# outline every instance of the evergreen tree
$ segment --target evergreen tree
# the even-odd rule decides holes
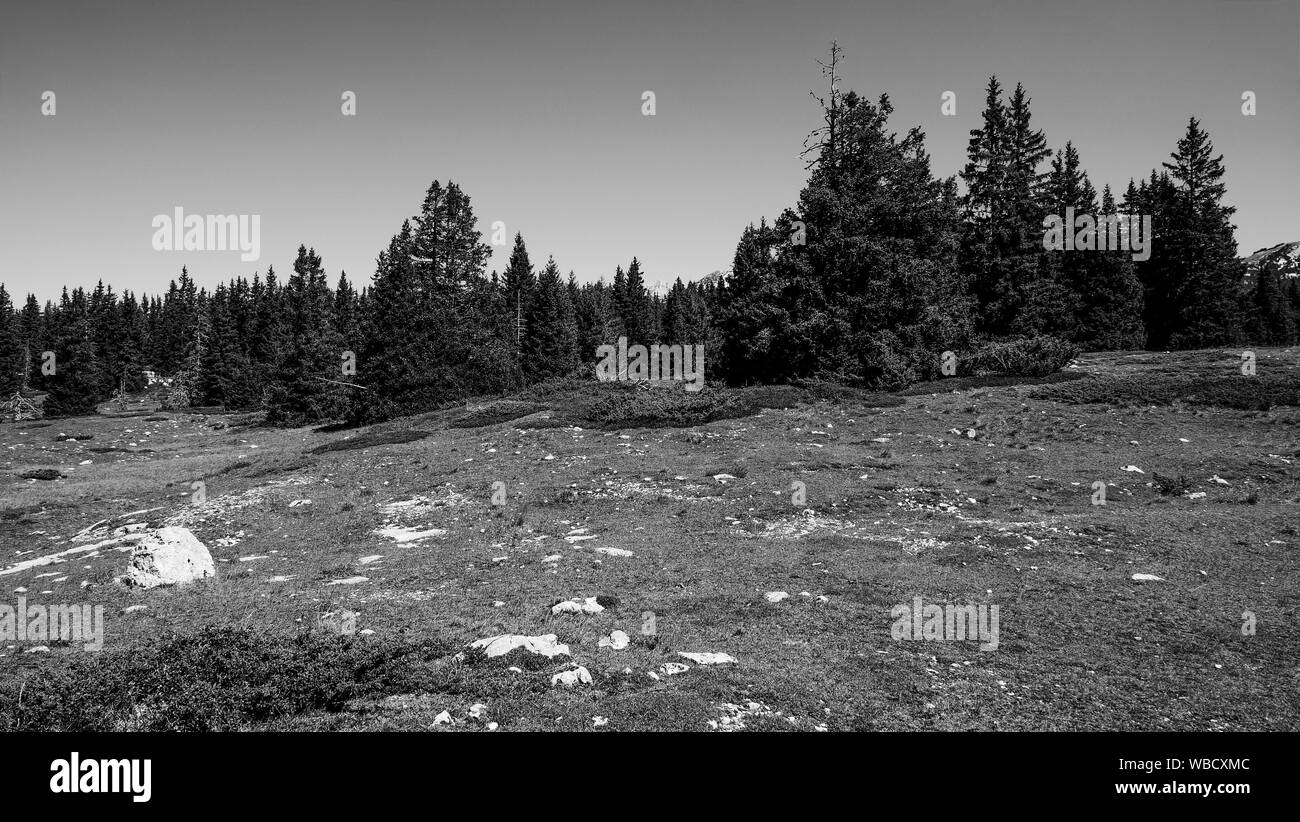
[[[654,343],[652,307],[650,296],[645,286],[639,262],[634,256],[626,272],[626,276],[621,317],[629,345],[636,344],[649,344]]]
[[[527,319],[528,345],[524,351],[524,375],[529,382],[542,381],[563,376],[574,370],[579,364],[577,345],[577,330],[573,307],[555,261],[551,257],[538,279]]]
[[[1199,347],[1232,343],[1239,339],[1240,319],[1237,309],[1237,295],[1245,270],[1238,259],[1232,216],[1236,209],[1222,203],[1226,190],[1222,180],[1224,172],[1222,155],[1215,156],[1213,143],[1196,118],[1191,118],[1184,136],[1179,141],[1170,161],[1163,164],[1176,186],[1166,234],[1157,240],[1168,245],[1170,262],[1182,273],[1173,290],[1177,326],[1168,341],[1171,346],[1180,348]]]
[[[1145,344],[1145,331],[1143,323],[1143,287],[1136,274],[1131,251],[1122,248],[1087,255],[1086,277],[1076,285],[1080,312],[1073,339],[1086,350],[1126,350],[1140,348]],[[1103,220],[1120,216],[1109,185],[1103,191],[1100,216]]]
[[[348,388],[341,386],[343,341],[333,322],[333,293],[328,284],[321,259],[315,250],[300,246],[286,290],[286,301],[290,309],[289,325],[290,329],[289,342],[267,401],[268,422],[299,425],[342,418],[351,400]]]
[[[0,283],[0,401],[6,400],[21,387],[24,374],[24,354],[22,333],[19,316],[14,313],[10,296],[2,283]]]
[[[70,298],[66,288],[61,301],[56,335],[54,339],[54,374],[45,377],[45,385],[48,392],[43,407],[45,415],[53,417],[83,415],[93,413],[96,405],[104,396],[100,367],[96,357],[88,301],[83,289],[75,289]]]
[[[977,329],[991,335],[1004,335],[1052,325],[1051,319],[1036,315],[1047,306],[1056,285],[1042,248],[1042,220],[1045,210],[1042,200],[1043,177],[1038,168],[1048,155],[1044,133],[1032,127],[1029,100],[1022,86],[1017,85],[1008,103],[1002,103],[1000,83],[992,76],[987,84],[983,127],[972,131],[968,146],[968,162],[962,173],[966,186],[960,260],[964,281],[970,283],[978,306]]]
[[[526,344],[523,336],[534,290],[536,286],[536,279],[522,235],[517,232],[508,265],[503,274],[501,282],[501,288],[505,302],[506,313],[511,324],[511,337],[518,351],[522,352]]]
[[[1264,265],[1256,272],[1254,289],[1250,296],[1251,323],[1248,330],[1250,341],[1266,345],[1290,345],[1296,343],[1297,327],[1297,317],[1283,289],[1280,276],[1272,265]]]

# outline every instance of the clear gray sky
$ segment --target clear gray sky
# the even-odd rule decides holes
[[[818,112],[807,91],[822,86],[816,63],[834,37],[845,49],[844,84],[870,96],[892,95],[897,131],[922,126],[937,174],[955,174],[963,163],[968,131],[979,124],[985,80],[995,72],[1008,88],[1023,81],[1053,149],[1073,139],[1098,189],[1108,181],[1117,191],[1167,158],[1191,114],[1200,118],[1226,159],[1229,203],[1236,205],[1241,253],[1300,237],[1300,6],[1295,0],[1196,0],[899,2],[491,2],[72,2],[8,3],[0,23],[0,279],[17,297],[55,298],[62,284],[92,286],[97,279],[140,292],[160,292],[185,263],[202,286],[274,266],[287,274],[299,243],[316,247],[333,279],[342,267],[354,281],[369,282],[378,253],[435,179],[454,179],[469,193],[485,233],[496,219],[523,233],[536,265],[553,253],[561,269],[592,281],[638,255],[651,281],[691,278],[728,266],[742,226],[793,203],[805,177],[798,151]],[[261,259],[242,263],[238,253],[153,251],[151,219],[179,206],[189,214],[261,214]],[[944,90],[957,92],[957,117],[939,115]],[[357,94],[357,117],[340,115],[344,90]],[[1257,93],[1258,115],[1240,113],[1245,89]],[[56,92],[57,115],[41,116],[43,91]],[[657,115],[640,114],[644,90],[656,92]],[[498,249],[491,265],[503,268],[509,247]]]

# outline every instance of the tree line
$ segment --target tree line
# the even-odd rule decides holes
[[[32,294],[17,311],[0,284],[0,393],[9,396],[21,389],[46,392],[44,408],[49,416],[87,413],[117,393],[132,394],[146,389],[147,371],[170,379],[173,388],[186,391],[190,405],[266,410],[270,422],[288,424],[333,420],[372,421],[426,409],[471,396],[506,392],[547,380],[575,375],[601,344],[623,336],[634,342],[695,343],[705,338],[721,284],[717,277],[687,284],[678,278],[664,294],[647,287],[639,259],[616,268],[611,282],[579,284],[572,272],[564,275],[553,257],[535,266],[519,233],[504,272],[483,273],[491,248],[482,242],[468,196],[453,182],[433,182],[417,216],[408,219],[379,256],[373,282],[359,290],[343,271],[331,288],[320,254],[301,246],[286,281],[270,266],[264,276],[238,277],[209,290],[197,286],[185,267],[162,295],[119,294],[101,281],[93,291],[65,288],[59,301],[41,305]]]
[[[581,285],[552,258],[537,266],[519,233],[504,271],[486,273],[489,255],[467,194],[456,183],[433,181],[419,207],[379,254],[371,281],[358,289],[343,272],[331,288],[319,254],[303,245],[284,282],[274,270],[200,289],[184,268],[163,294],[137,296],[99,283],[93,291],[65,288],[57,304],[29,295],[20,309],[0,284],[0,392],[45,391],[48,415],[86,413],[116,393],[145,389],[146,370],[170,377],[192,405],[264,410],[272,423],[293,424],[330,420],[366,422],[412,413],[471,396],[503,393],[588,370],[600,345],[615,342],[705,345],[708,378],[734,384],[822,378],[887,390],[940,376],[943,351],[970,351],[989,341],[1050,335],[1089,351],[1296,343],[1300,314],[1300,281],[1262,268],[1249,290],[1234,238],[1233,208],[1224,204],[1223,159],[1195,117],[1165,162],[1116,198],[1108,184],[1098,193],[1072,141],[1054,152],[1031,122],[1030,99],[1021,84],[1008,93],[990,77],[980,126],[970,132],[966,164],[957,176],[935,177],[921,130],[891,131],[892,103],[839,91],[838,47],[832,47],[819,123],[804,144],[809,178],[792,207],[742,230],[729,272],[684,284],[679,277],[663,295],[649,288],[637,258],[605,280]],[[1048,215],[1148,216],[1150,256],[1136,261],[1128,249],[1059,251],[1043,247]]]

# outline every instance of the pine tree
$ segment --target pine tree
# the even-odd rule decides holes
[[[22,385],[24,374],[24,349],[19,317],[13,310],[11,299],[3,284],[0,282],[0,401],[8,400]]]
[[[1290,345],[1296,341],[1297,329],[1296,317],[1283,289],[1278,272],[1270,265],[1263,265],[1255,274],[1255,285],[1249,304],[1251,320],[1248,330],[1251,342],[1267,345]]]
[[[70,296],[65,288],[61,302],[56,335],[54,339],[54,374],[45,377],[45,385],[48,392],[43,406],[46,417],[73,416],[93,413],[96,404],[105,397],[105,389],[100,382],[100,367],[96,358],[88,302],[84,291],[77,289]]]
[[[528,345],[524,351],[524,372],[526,380],[533,382],[561,377],[574,370],[579,364],[577,345],[577,330],[573,307],[555,261],[551,257],[538,279],[527,319]]]
[[[1130,251],[1121,248],[1088,254],[1086,258],[1086,277],[1075,285],[1080,312],[1073,339],[1086,350],[1125,350],[1142,348],[1146,337],[1143,322],[1143,287],[1137,276]],[[1102,219],[1119,217],[1118,209],[1109,186],[1104,186],[1100,214]]]
[[[1044,303],[1043,284],[1051,285],[1051,274],[1041,246],[1043,206],[1041,199],[1043,176],[1037,169],[1048,154],[1045,135],[1031,126],[1029,100],[1022,86],[1017,85],[1008,105],[1001,101],[1001,84],[992,76],[987,86],[982,128],[971,131],[967,164],[961,175],[966,184],[960,260],[963,281],[971,284],[978,310],[977,328],[986,334],[1002,335],[1043,326],[1047,321],[1033,315]],[[1028,317],[1020,318],[1029,298],[1035,298]]]
[[[202,371],[198,397],[191,400],[196,404],[223,406],[231,410],[249,407],[257,402],[259,395],[251,381],[249,365],[238,337],[230,290],[224,285],[219,285],[213,295],[209,308],[207,344],[203,353]]]
[[[634,257],[627,270],[624,289],[623,307],[621,315],[625,332],[629,345],[636,344],[648,345],[654,342],[652,310],[650,296],[645,287],[639,261]]]
[[[525,320],[529,313],[530,305],[536,285],[536,279],[522,234],[516,233],[514,244],[509,263],[502,276],[501,288],[505,302],[506,312],[511,323],[512,338],[518,351],[522,352],[526,344],[524,338]]]
[[[359,421],[372,421],[422,410],[435,404],[439,400],[429,367],[436,355],[422,329],[422,285],[417,281],[412,260],[412,226],[408,219],[378,258],[366,312],[362,346],[358,362],[358,381],[368,388],[353,396],[353,417]]]
[[[286,289],[290,330],[289,343],[267,402],[268,422],[297,425],[341,418],[351,401],[347,387],[341,386],[343,339],[333,325],[333,294],[328,284],[320,256],[301,245]]]
[[[358,295],[349,281],[345,272],[341,272],[334,293],[334,302],[333,313],[336,329],[343,340],[346,347],[351,351],[358,344],[359,336]]]
[[[1177,327],[1170,337],[1170,345],[1181,348],[1226,344],[1238,340],[1241,319],[1238,313],[1237,293],[1245,271],[1238,258],[1232,218],[1235,208],[1222,204],[1226,191],[1223,181],[1223,155],[1215,156],[1211,139],[1193,116],[1170,161],[1163,164],[1176,186],[1167,234],[1157,239],[1170,246],[1169,258],[1182,274],[1173,290]]]

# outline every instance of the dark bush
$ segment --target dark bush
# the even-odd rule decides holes
[[[48,481],[59,479],[63,476],[57,469],[47,468],[35,469],[22,472],[19,476],[24,479],[34,479]]]
[[[604,391],[581,412],[581,424],[607,430],[629,428],[689,427],[721,419],[746,416],[757,412],[756,407],[744,401],[734,392],[705,389],[694,394],[680,389],[658,388],[646,388],[642,390],[616,390]]]
[[[189,635],[168,634],[144,648],[70,656],[62,654],[34,661],[22,685],[12,681],[0,691],[0,729],[66,732],[130,730],[155,731],[216,731],[241,729],[258,722],[316,711],[339,711],[352,698],[413,691],[430,682],[431,663],[449,656],[457,650],[447,641],[433,640],[419,643],[306,633],[278,634],[226,627],[210,627]]]
[[[1072,343],[1050,336],[1043,335],[1034,337],[1001,342],[994,342],[958,355],[957,364],[957,377],[1021,376],[1040,377],[1059,371],[1078,355],[1080,349]]]

